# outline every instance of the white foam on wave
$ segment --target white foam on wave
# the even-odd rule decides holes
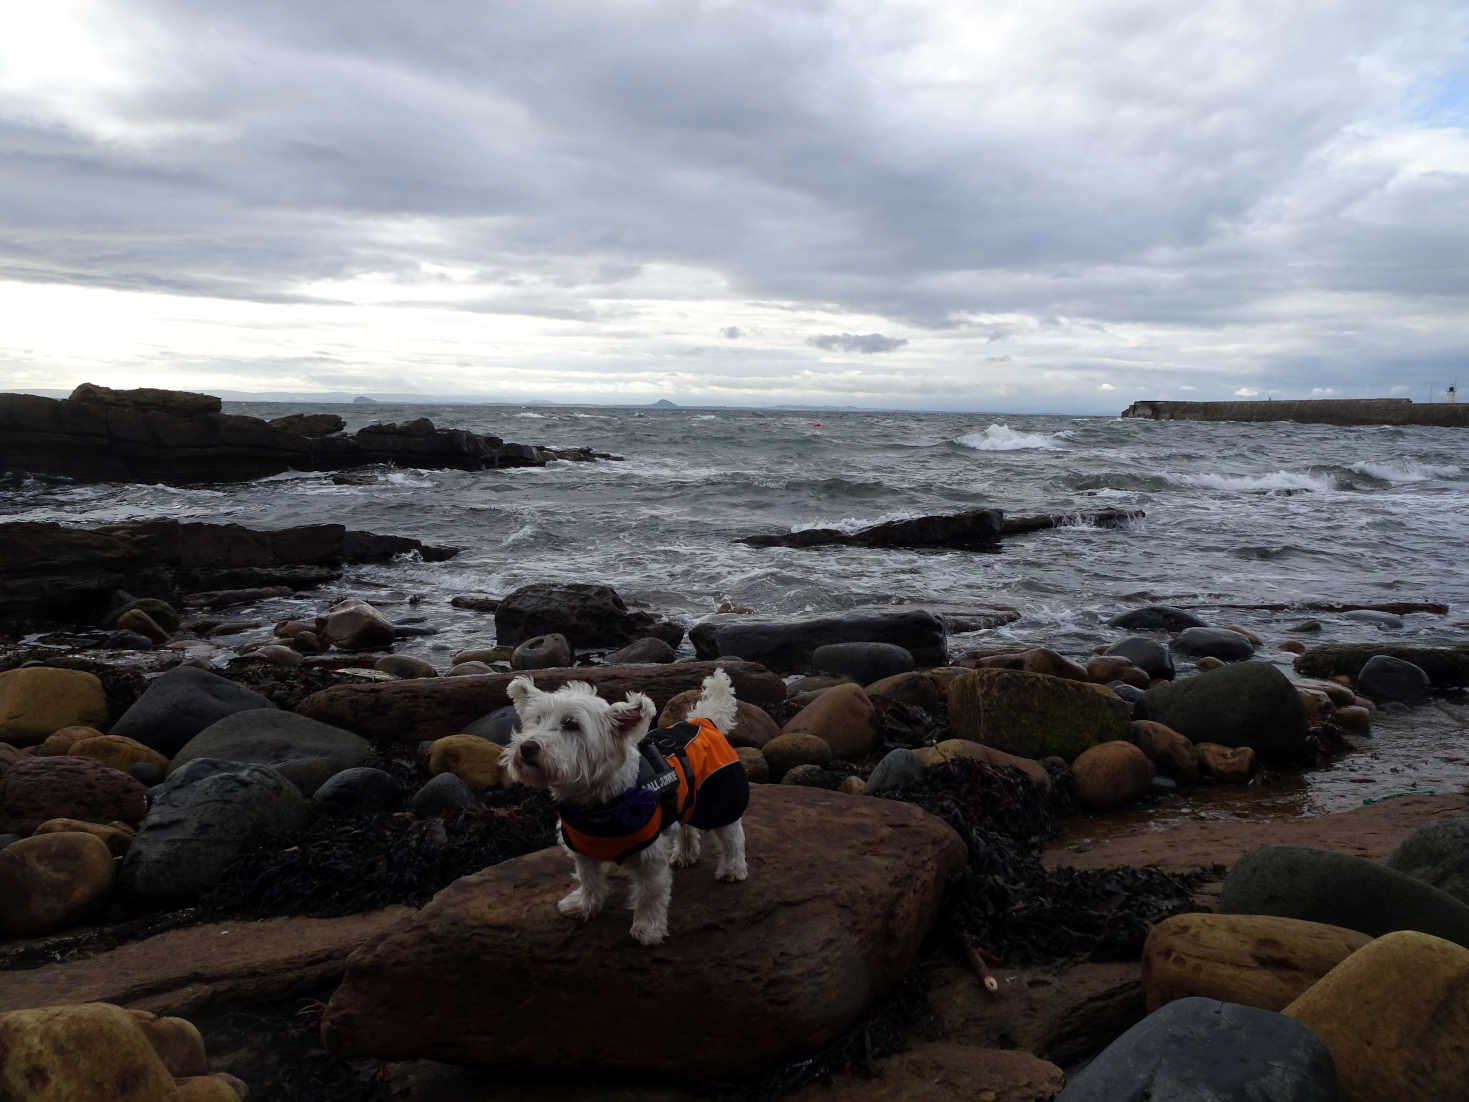
[[[694,419],[700,421],[708,421],[719,420],[718,415],[710,414],[705,414],[701,415],[697,415]]]
[[[1351,470],[1388,482],[1406,482],[1455,478],[1461,474],[1461,467],[1448,465],[1435,465],[1420,463],[1409,460],[1403,460],[1390,463],[1379,463],[1361,462],[1350,465]]]
[[[799,522],[791,526],[791,531],[796,532],[817,529],[834,529],[845,533],[849,533],[877,525],[894,521],[913,519],[926,514],[911,511],[889,512],[877,518],[846,517],[839,520],[818,520],[810,522]]]
[[[544,419],[545,415],[540,413],[530,412],[523,412],[511,415],[516,418],[529,419]]]
[[[1174,485],[1232,492],[1305,491],[1325,492],[1334,489],[1336,485],[1332,475],[1305,471],[1278,470],[1264,475],[1243,475],[1235,476],[1209,473],[1189,474],[1185,475],[1168,473],[1163,476]]]
[[[502,541],[502,546],[510,546],[524,542],[533,538],[539,530],[535,524],[527,522],[505,537]]]
[[[423,471],[415,469],[403,471],[393,471],[388,473],[385,480],[392,485],[401,487],[418,489],[431,487],[435,484],[425,476]]]
[[[981,432],[968,433],[958,438],[956,442],[963,446],[980,451],[1009,451],[1030,449],[1055,450],[1061,445],[1057,442],[1064,438],[1066,434],[1027,433],[1014,430],[1005,424],[993,423]]]

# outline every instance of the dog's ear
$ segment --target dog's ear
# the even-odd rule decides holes
[[[507,694],[515,708],[518,715],[524,718],[524,711],[529,702],[539,693],[530,677],[522,675],[513,679],[507,688]]]
[[[656,713],[653,701],[644,694],[629,692],[625,702],[611,705],[609,713],[615,734],[638,741],[646,733]]]

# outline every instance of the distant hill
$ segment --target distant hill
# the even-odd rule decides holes
[[[365,396],[357,396],[352,399],[353,404],[377,404],[377,399]]]
[[[679,408],[677,404],[667,399],[660,399],[650,404],[650,408],[671,409]]]

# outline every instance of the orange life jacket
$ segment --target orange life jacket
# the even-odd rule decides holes
[[[636,783],[616,799],[600,805],[558,804],[561,834],[567,846],[577,852],[606,861],[620,861],[652,844],[663,830],[676,821],[702,830],[725,826],[740,819],[748,803],[748,777],[734,749],[711,721],[701,718],[651,731],[639,745],[640,767]]]

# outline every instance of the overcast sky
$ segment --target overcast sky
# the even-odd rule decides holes
[[[552,0],[19,0],[6,4],[0,44],[0,389],[68,388],[85,380],[113,386],[482,396],[489,400],[845,405],[1002,411],[1116,412],[1135,399],[1406,395],[1420,402],[1469,377],[1469,3],[1451,0],[830,2],[556,2]]]

